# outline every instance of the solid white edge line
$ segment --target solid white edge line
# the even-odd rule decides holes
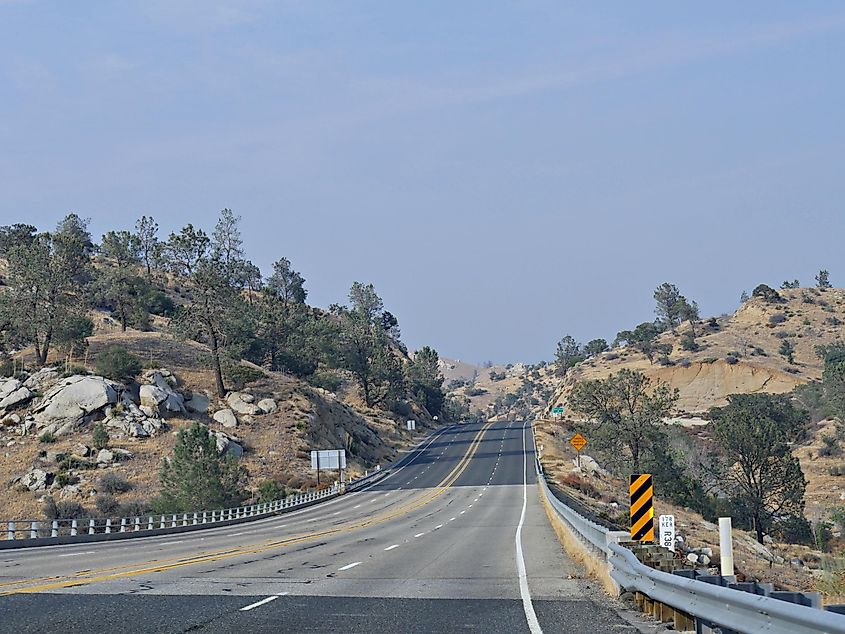
[[[522,436],[523,444],[523,505],[515,537],[517,568],[520,592],[524,611],[531,634],[543,634],[532,603],[528,582],[521,541],[521,535],[526,513],[528,489],[527,484],[527,457],[525,439],[525,424],[523,424]]]

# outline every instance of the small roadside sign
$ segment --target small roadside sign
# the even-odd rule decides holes
[[[588,441],[584,436],[577,432],[570,440],[570,444],[579,452],[585,447]]]
[[[563,414],[565,410],[564,406],[557,406],[552,409],[552,413],[556,415],[561,415]]]
[[[659,541],[660,545],[674,552],[675,550],[675,519],[674,515],[659,515]]]

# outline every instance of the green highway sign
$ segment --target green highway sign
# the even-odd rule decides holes
[[[565,409],[563,406],[557,406],[552,409],[552,413],[555,414],[563,414]]]

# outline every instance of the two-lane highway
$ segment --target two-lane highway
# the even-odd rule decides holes
[[[538,500],[530,424],[500,422],[449,427],[438,432],[392,471],[391,475],[369,488],[305,510],[237,526],[116,542],[0,551],[0,632],[87,632],[125,627],[137,632],[444,632],[471,629],[488,632],[636,632],[581,576],[579,569],[565,556]]]

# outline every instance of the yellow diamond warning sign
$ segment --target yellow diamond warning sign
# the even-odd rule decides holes
[[[570,440],[570,444],[579,452],[585,447],[587,443],[587,439],[579,433],[576,433]]]

